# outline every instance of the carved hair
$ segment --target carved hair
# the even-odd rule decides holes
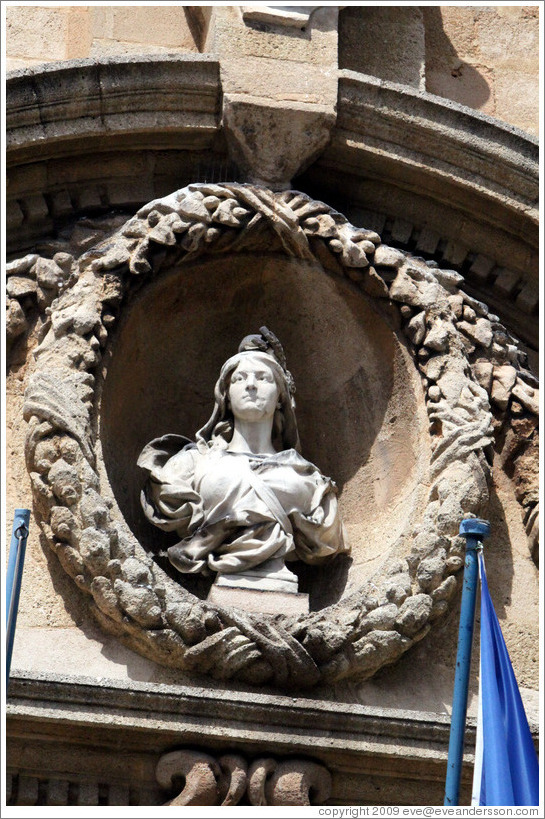
[[[234,417],[229,405],[228,394],[232,375],[238,365],[250,356],[267,365],[272,372],[279,390],[279,399],[280,407],[275,412],[273,420],[272,439],[273,445],[278,451],[293,448],[299,450],[300,445],[295,412],[295,402],[292,395],[293,383],[291,377],[273,355],[254,349],[249,349],[238,353],[227,360],[222,367],[214,389],[215,407],[209,420],[196,434],[196,443],[224,447],[231,441],[234,429]]]

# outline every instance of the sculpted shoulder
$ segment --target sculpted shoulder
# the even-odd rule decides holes
[[[196,445],[184,436],[169,434],[153,440],[142,450],[137,463],[143,469],[154,479],[158,481],[168,481],[170,477],[188,478],[193,473],[196,459],[201,457]]]

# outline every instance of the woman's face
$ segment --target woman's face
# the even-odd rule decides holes
[[[248,355],[238,364],[232,374],[228,391],[228,395],[232,412],[235,418],[245,421],[254,422],[272,418],[277,407],[280,391],[277,385],[272,369],[264,362],[258,358]]]

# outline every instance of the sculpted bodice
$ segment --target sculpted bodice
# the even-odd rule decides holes
[[[143,451],[138,462],[148,473],[149,479],[142,497],[144,510],[149,520],[164,531],[176,531],[183,540],[169,551],[170,560],[180,571],[189,573],[202,572],[205,568],[226,574],[244,571],[274,558],[299,559],[314,565],[346,548],[337,503],[336,485],[293,448],[268,455],[232,452],[225,448],[187,443],[180,448],[186,439],[170,435],[151,442]]]

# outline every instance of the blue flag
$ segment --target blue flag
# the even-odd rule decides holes
[[[481,636],[479,708],[472,803],[483,806],[537,806],[539,802],[539,781],[538,760],[517,683],[499,623],[489,594],[483,557],[480,553],[479,562],[481,581]]]

